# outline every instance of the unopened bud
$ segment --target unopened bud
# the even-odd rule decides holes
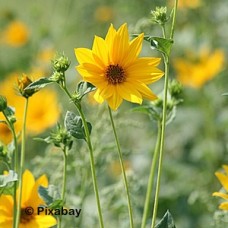
[[[70,64],[70,62],[68,58],[63,54],[61,55],[56,57],[53,61],[53,67],[56,71],[60,72],[64,72],[69,68]]]
[[[151,11],[152,16],[151,20],[152,18],[152,22],[158,24],[163,25],[167,22],[169,18],[167,16],[167,8],[165,7],[155,7],[157,8],[153,11]]]
[[[0,112],[4,111],[7,107],[7,99],[3,96],[0,95]]]
[[[24,74],[19,78],[17,78],[17,82],[19,91],[22,96],[26,98],[30,97],[31,96],[36,92],[38,91],[34,89],[24,89],[32,83],[31,79],[26,75]]]

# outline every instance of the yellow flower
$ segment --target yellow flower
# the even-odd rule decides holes
[[[29,34],[27,26],[22,22],[20,21],[12,21],[5,29],[1,35],[2,37],[2,42],[12,46],[17,47],[21,46],[27,43],[28,42]]]
[[[56,225],[57,221],[53,216],[49,215],[41,214],[37,214],[37,208],[41,205],[45,205],[44,201],[39,197],[38,192],[38,186],[48,187],[48,181],[45,175],[43,175],[36,180],[36,182],[32,174],[29,170],[25,170],[23,174],[22,195],[21,208],[21,212],[19,228],[26,228],[30,227],[35,228],[47,228]],[[9,228],[13,227],[13,197],[10,195],[0,195],[0,227]],[[25,209],[31,206],[34,210],[34,213],[31,215],[27,215]],[[17,191],[17,199],[19,194],[19,188]]]
[[[200,88],[208,81],[212,79],[222,70],[224,62],[224,53],[223,51],[218,49],[211,53],[210,54],[208,50],[205,49],[201,50],[198,56],[193,55],[195,54],[190,53],[188,57],[188,59],[178,58],[174,60],[174,68],[176,69],[177,75],[178,80],[184,85],[189,86],[195,88]]]
[[[187,8],[193,8],[191,9],[199,7],[202,3],[201,4],[201,0],[179,0],[178,3],[178,7],[182,9]]]
[[[144,57],[138,57],[139,54],[142,48],[142,43],[144,34],[141,34],[130,42],[127,26],[128,25],[124,24],[116,31],[112,25],[111,25],[105,38],[106,39],[96,36],[95,37],[92,49],[80,48],[75,49],[76,56],[80,65],[76,67],[78,71],[83,77],[84,80],[93,84],[97,89],[94,96],[95,99],[99,104],[106,100],[111,108],[115,110],[118,108],[124,99],[131,102],[141,104],[144,97],[151,100],[158,98],[152,92],[147,85],[156,81],[162,77],[163,72],[155,67],[160,63],[160,58]]]
[[[60,113],[60,108],[58,103],[57,96],[56,92],[49,88],[41,90],[30,98],[28,110],[27,123],[27,132],[30,134],[40,134],[48,128],[54,125],[58,120]],[[15,115],[17,120],[15,124],[15,128],[17,132],[21,131],[24,108],[24,98],[18,95],[15,90],[15,85],[17,78],[17,74],[12,74],[0,83],[0,90],[2,94],[7,98],[8,105],[15,108]],[[8,138],[10,136],[10,132],[7,130],[5,125],[0,124],[0,140],[7,144],[10,140],[11,142],[12,137]],[[0,118],[1,120],[4,118]]]
[[[220,204],[219,208],[223,210],[228,210],[228,170],[228,165],[223,165],[223,169],[225,170],[225,173],[216,172],[215,174],[216,176],[219,180],[226,192],[226,193],[219,192],[215,192],[214,191],[213,196],[218,196],[226,200],[227,200],[226,202]]]
[[[113,9],[111,7],[107,6],[100,6],[95,10],[94,14],[94,18],[98,21],[103,22],[111,21],[113,19],[114,15]]]

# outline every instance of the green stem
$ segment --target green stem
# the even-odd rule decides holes
[[[65,198],[66,186],[66,178],[67,174],[66,176],[67,166],[67,160],[68,150],[66,146],[64,146],[63,150],[64,158],[63,173],[63,178],[62,187],[61,198],[63,202],[65,202]],[[60,214],[58,221],[58,226],[56,227],[61,228],[62,217]]]
[[[13,136],[14,148],[15,146],[13,153],[13,168],[15,173],[18,173],[18,147],[17,138],[13,123],[9,120],[8,116],[3,112],[3,113],[6,119],[7,124],[10,129],[11,132]],[[14,200],[14,206],[13,215],[14,213],[13,227],[15,227],[16,223],[17,212],[16,195],[17,185],[17,181],[15,181],[14,184],[13,198]]]
[[[170,39],[173,39],[174,35],[175,25],[176,19],[176,15],[178,3],[178,0],[175,0],[174,6],[174,10],[172,20],[172,24],[171,28]]]
[[[17,208],[16,224],[15,227],[18,228],[20,223],[20,214],[21,208],[22,190],[23,178],[23,173],[25,157],[25,148],[26,130],[26,123],[28,107],[29,100],[27,97],[26,99],[24,112],[23,121],[22,134],[21,149],[20,166],[18,178],[19,184],[19,192]]]
[[[163,110],[162,121],[161,132],[160,151],[158,167],[157,181],[156,185],[156,189],[155,196],[153,213],[152,222],[151,228],[154,228],[157,214],[158,203],[160,188],[161,175],[163,159],[164,149],[164,143],[166,124],[166,119],[167,105],[167,101],[168,83],[169,65],[168,58],[166,59],[165,57],[165,80],[164,91]]]
[[[102,218],[101,206],[100,201],[98,188],[96,175],[94,158],[92,145],[91,141],[90,136],[88,125],[85,118],[84,114],[79,103],[74,102],[75,105],[82,119],[83,124],[85,132],[87,145],[88,145],[90,157],[90,163],[92,176],[93,184],[96,200],[98,213],[100,225],[100,228],[104,228],[103,217]],[[67,89],[64,81],[63,85],[60,85],[63,90],[72,101],[72,97],[71,95]]]
[[[166,122],[167,102],[168,87],[169,67],[169,55],[164,54],[163,57],[164,57],[165,71],[164,93],[163,108],[162,122],[161,131],[160,151],[158,167],[157,181],[156,186],[155,196],[153,212],[151,228],[154,228],[155,226],[156,218],[157,214],[158,204],[160,190],[160,186],[162,169],[163,160],[164,148],[165,134],[166,126]],[[170,35],[170,39],[173,39],[174,35],[174,31],[176,19],[176,13],[178,4],[178,0],[175,0],[174,6],[174,10]]]
[[[144,209],[142,221],[141,228],[145,228],[146,227],[146,223],[149,209],[151,196],[152,195],[152,191],[154,182],[155,170],[158,159],[159,151],[160,147],[161,133],[161,124],[159,120],[158,123],[158,132],[156,144],[153,156],[150,172],[149,179],[147,187],[146,198],[144,206]]]
[[[112,127],[113,129],[114,134],[116,143],[117,146],[119,159],[123,176],[125,188],[126,189],[128,205],[128,209],[130,221],[130,227],[132,228],[134,227],[133,218],[133,213],[131,205],[130,194],[127,179],[124,166],[122,154],[120,148],[120,146],[116,131],[116,130],[113,119],[112,112],[109,106],[108,107],[109,113]]]
[[[161,25],[163,37],[166,38],[166,32],[165,25]]]

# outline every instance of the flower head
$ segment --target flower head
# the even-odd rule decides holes
[[[31,80],[27,75],[23,74],[22,76],[17,78],[17,81],[18,89],[20,93],[23,97],[27,98],[33,95],[36,91],[37,90],[32,89],[26,90],[26,87],[30,85],[32,82]]]
[[[216,172],[215,174],[216,176],[219,180],[223,187],[226,192],[226,193],[219,192],[215,192],[214,191],[213,196],[217,196],[222,198],[226,200],[227,200],[227,201],[220,204],[219,208],[223,210],[228,210],[228,165],[223,165],[223,169],[225,170],[225,173]]]
[[[212,79],[222,70],[224,61],[224,52],[221,50],[216,50],[213,52],[209,53],[209,51],[205,49],[204,49],[198,54],[200,55],[196,55],[191,53],[190,54],[187,60],[180,58],[175,59],[174,62],[174,68],[176,69],[177,73],[177,77],[180,82],[184,85],[189,86],[195,88],[200,88],[208,81]]]
[[[115,110],[118,108],[124,99],[131,102],[141,104],[144,97],[145,98],[152,100],[156,99],[156,95],[149,89],[147,85],[156,81],[163,76],[163,72],[156,67],[160,63],[160,58],[144,57],[138,57],[139,54],[142,48],[143,34],[141,34],[130,42],[127,26],[128,25],[124,24],[117,30],[111,25],[105,38],[106,39],[96,36],[95,37],[92,49],[80,48],[75,49],[75,53],[78,60],[79,64],[76,68],[85,81],[89,82],[94,85],[97,89],[94,96],[95,99],[99,104],[106,100],[111,108]]]
[[[56,220],[53,216],[49,215],[41,214],[37,215],[37,208],[41,205],[45,205],[44,201],[39,197],[38,192],[38,187],[40,186],[47,187],[48,181],[45,175],[43,175],[36,180],[36,182],[32,174],[29,170],[25,170],[23,174],[22,196],[21,207],[21,212],[19,228],[24,228],[28,227],[41,228],[47,228],[56,225]],[[13,197],[10,195],[3,195],[3,193],[0,197],[0,227],[10,228],[13,227],[13,207],[14,209],[13,201]],[[25,209],[29,207],[34,208],[34,213],[31,215],[27,215]],[[19,192],[19,188],[17,191],[17,199]]]
[[[12,21],[6,28],[1,35],[2,37],[2,42],[14,47],[19,47],[27,43],[29,36],[28,28],[27,27],[23,22],[19,21]]]

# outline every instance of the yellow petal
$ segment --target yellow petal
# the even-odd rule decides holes
[[[116,33],[117,33],[112,24],[111,24],[107,33],[106,38],[105,36],[105,41],[107,45],[110,56],[112,55],[113,47],[114,39],[116,35]]]
[[[135,61],[139,54],[142,48],[142,43],[144,34],[143,33],[141,34],[137,37],[131,41],[128,51],[126,54],[127,55],[123,58],[125,59],[122,65],[123,65],[124,68],[127,68],[131,63]]]
[[[228,194],[227,194],[220,192],[215,192],[211,195],[220,197],[227,200],[228,200]]]
[[[228,210],[228,202],[223,202],[225,203],[221,203],[219,207],[220,209],[224,210]]]
[[[141,104],[142,102],[142,95],[136,90],[134,86],[130,86],[132,85],[126,82],[125,83],[117,85],[117,91],[123,99],[124,99],[131,102]]]
[[[99,103],[100,103],[100,104],[104,102],[104,98],[100,95],[100,91],[101,93],[100,89],[97,89],[94,95],[94,99]]]
[[[90,49],[84,48],[76,48],[75,50],[75,54],[77,59],[80,65],[81,64],[82,64],[86,62],[93,63],[94,61],[93,57],[92,56],[92,51]]]
[[[157,97],[144,83],[142,83],[135,81],[131,81],[131,84],[141,93],[143,97],[150,100],[154,100],[158,98]]]
[[[25,204],[29,199],[32,192],[33,186],[34,188],[35,180],[32,174],[29,170],[25,170],[23,174],[22,181],[23,179],[22,188],[22,207],[26,207],[26,204]],[[19,189],[17,191],[17,198],[18,200]]]
[[[51,227],[57,224],[57,223],[56,219],[52,216],[48,215],[35,215],[34,218],[29,221],[28,226],[28,227],[35,228],[39,228],[43,227],[44,228]]]
[[[224,175],[223,173],[217,172],[215,174],[216,176],[219,180],[222,185],[227,192],[228,190],[228,176]]]
[[[109,61],[108,56],[108,48],[106,43],[105,40],[100,37],[96,36],[95,36],[92,49],[93,53],[95,53],[96,62],[99,62],[103,68],[104,67],[107,66]]]
[[[117,91],[114,91],[113,95],[107,99],[107,101],[111,109],[116,110],[117,110],[120,105],[121,104],[123,100],[119,94],[118,95]],[[117,89],[115,88],[114,88],[115,90]]]
[[[37,179],[33,188],[28,202],[27,201],[27,205],[33,207],[33,208],[37,208],[39,205],[44,204],[44,201],[40,198],[38,194],[38,190],[39,186],[48,187],[48,181],[46,176],[44,175],[43,175]]]
[[[124,58],[128,52],[129,46],[129,35],[127,27],[127,24],[125,23],[119,28],[113,42],[113,51],[112,56],[113,64],[118,64],[123,65],[121,64],[124,60],[125,62]]]
[[[227,176],[228,176],[228,165],[224,165],[222,166],[225,171]]]
[[[1,215],[3,216],[4,214],[4,217],[9,217],[9,218],[13,216],[13,200],[12,196],[8,195],[1,195],[0,198],[0,222],[1,220]]]

